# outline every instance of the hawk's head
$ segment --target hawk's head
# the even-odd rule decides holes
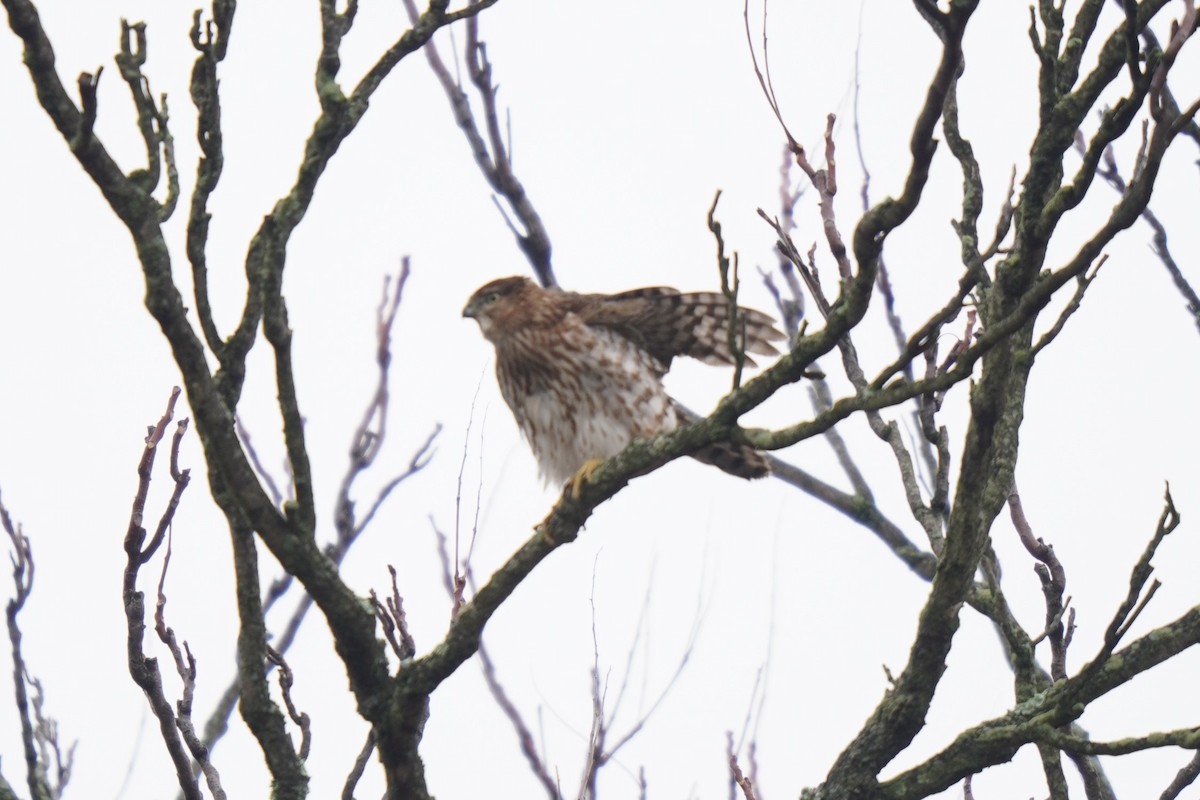
[[[485,338],[494,342],[498,339],[531,322],[537,310],[544,302],[547,292],[527,278],[514,276],[491,281],[475,291],[463,309],[463,317],[476,319]]]

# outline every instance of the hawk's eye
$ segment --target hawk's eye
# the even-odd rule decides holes
[[[487,294],[484,299],[485,304],[489,304],[493,303],[498,300],[500,296],[498,292],[493,291]]]

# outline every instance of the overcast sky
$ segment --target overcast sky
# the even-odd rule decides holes
[[[592,605],[601,667],[615,691],[623,678],[644,595],[652,593],[616,735],[622,734],[671,677],[699,614],[699,633],[686,670],[642,734],[603,772],[603,795],[632,797],[643,765],[654,797],[726,797],[725,731],[741,732],[761,674],[767,697],[756,734],[763,795],[787,796],[817,782],[887,689],[883,666],[902,668],[927,587],[868,533],[776,480],[748,484],[685,459],[637,481],[596,512],[578,541],[547,559],[497,615],[485,633],[503,682],[542,737],[566,792],[574,792],[591,715]],[[353,432],[373,388],[374,312],[383,280],[407,254],[413,267],[396,327],[391,438],[375,472],[360,486],[361,507],[440,423],[435,460],[399,489],[344,566],[358,592],[387,589],[386,564],[395,564],[419,650],[435,645],[449,619],[431,523],[453,535],[460,468],[465,536],[482,498],[474,571],[484,577],[523,541],[554,502],[495,387],[490,347],[460,309],[474,288],[497,276],[529,273],[421,56],[398,66],[323,177],[310,213],[291,241],[285,284],[323,527],[329,537],[332,506]],[[79,738],[73,796],[138,800],[172,796],[172,774],[141,694],[127,677],[120,586],[123,539],[146,425],[158,417],[179,374],[143,302],[143,281],[129,238],[36,103],[15,36],[0,35],[0,476],[4,503],[31,538],[38,570],[34,595],[22,617],[26,658],[66,739]],[[754,211],[778,212],[782,134],[756,86],[737,1],[566,3],[502,0],[481,22],[511,124],[516,170],[549,229],[558,279],[569,288],[612,292],[649,284],[708,290],[719,285],[705,214],[719,188],[727,242],[742,257],[745,305],[772,308],[754,270],[773,266],[773,236]],[[1195,603],[1200,430],[1195,424],[1200,338],[1139,224],[1120,239],[1079,313],[1034,368],[1017,477],[1031,522],[1063,559],[1079,624],[1071,667],[1090,658],[1127,584],[1128,572],[1154,528],[1168,479],[1185,521],[1155,562],[1163,587],[1131,635],[1172,619]],[[901,191],[912,122],[937,58],[937,41],[909,4],[872,1],[859,3],[775,3],[769,15],[773,79],[788,126],[815,152],[829,112],[838,113],[839,215],[847,235],[858,215],[860,175],[852,135],[856,42],[861,34],[860,123],[874,200]],[[246,243],[266,212],[289,189],[318,109],[311,83],[320,39],[316,3],[241,3],[221,75],[226,171],[212,202],[211,286],[223,332],[240,311]],[[112,63],[122,18],[147,20],[151,89],[168,93],[185,198],[195,182],[194,114],[188,99],[190,4],[135,1],[47,2],[40,7],[65,82],[105,64],[96,132],[128,170],[143,158],[126,89]],[[1036,67],[1023,3],[986,3],[970,24],[961,126],[977,148],[987,192],[981,230],[991,230],[1012,167],[1023,170],[1036,117]],[[199,445],[190,433],[182,460],[195,474],[176,521],[167,618],[199,658],[198,718],[232,678],[235,627],[227,530],[208,497]],[[540,793],[472,661],[436,692],[423,748],[431,790],[443,798]],[[886,248],[902,319],[914,328],[948,297],[959,275],[958,243],[947,221],[959,214],[960,171],[943,147],[923,205]],[[298,704],[313,715],[312,796],[335,796],[365,735],[322,622],[313,617],[292,654]],[[992,629],[968,609],[927,728],[889,774],[943,748],[957,731],[1009,709],[1013,685]],[[1197,723],[1196,654],[1188,653],[1099,702],[1082,719],[1097,739]],[[1153,203],[1192,282],[1198,281],[1196,148],[1183,140],[1166,163]],[[856,416],[844,430],[882,508],[916,540],[922,538],[906,507],[891,454]],[[260,340],[240,413],[265,461],[281,480],[282,447],[268,360]],[[351,85],[402,29],[401,4],[364,2],[343,50],[343,85]],[[1010,601],[1029,631],[1041,628],[1042,598],[1031,565],[1003,516],[992,531]],[[231,796],[265,796],[267,775],[239,723],[215,757]],[[1108,762],[1118,793],[1165,786],[1187,755],[1167,750]],[[977,778],[976,797],[1040,796],[1045,790],[1034,753]],[[680,363],[667,381],[690,407],[709,410],[730,384],[726,371]],[[1103,184],[1065,222],[1048,267],[1068,259],[1116,198]],[[744,421],[765,426],[802,420],[810,411],[804,388],[793,386]],[[877,368],[894,356],[878,302],[855,341],[866,363]],[[825,442],[816,439],[780,455],[848,489]],[[12,784],[22,780],[18,726],[10,703],[0,703],[0,756]],[[179,285],[188,293],[183,206],[167,224]],[[964,431],[966,387],[951,390],[943,416],[958,449]],[[813,192],[797,206],[801,250],[821,237]],[[1200,92],[1196,54],[1186,50],[1174,74],[1181,99]],[[1117,148],[1122,167],[1131,169],[1136,136]],[[383,784],[370,770],[359,796]]]

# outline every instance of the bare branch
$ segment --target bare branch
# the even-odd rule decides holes
[[[146,25],[140,22],[132,25],[122,19],[121,49],[116,58],[117,66],[131,93],[138,116],[137,124],[145,145],[147,162],[146,167],[132,172],[127,176],[130,182],[148,195],[158,186],[164,166],[167,174],[168,184],[167,195],[156,211],[159,222],[167,221],[175,209],[179,193],[179,181],[174,156],[173,140],[168,127],[168,114],[165,94],[161,99],[160,104],[156,104],[149,87],[149,79],[141,72],[146,59]],[[95,89],[94,82],[88,93],[93,104],[91,111],[87,112],[88,103],[85,99],[85,119],[87,135],[91,135],[90,124],[95,118],[94,95]],[[81,91],[84,82],[81,76]]]
[[[1052,653],[1051,676],[1054,681],[1066,678],[1066,653],[1071,637],[1071,627],[1064,631],[1061,621],[1066,608],[1064,597],[1066,585],[1065,571],[1052,546],[1047,544],[1040,538],[1035,537],[1024,511],[1015,482],[1008,499],[1012,520],[1021,542],[1029,553],[1040,562],[1036,571],[1041,582],[1046,605],[1046,634],[1050,641]]]
[[[771,80],[770,73],[767,43],[767,5],[765,0],[763,4],[762,39],[762,45],[764,64],[760,70],[751,32],[749,17],[749,0],[744,0],[743,9],[744,28],[746,33],[747,44],[752,60],[754,71],[764,96],[783,132],[789,149],[793,154],[803,150],[802,146],[795,140],[783,119]]]
[[[520,713],[507,694],[496,673],[494,665],[482,641],[479,647],[480,664],[485,681],[494,700],[509,721],[517,735],[520,749],[531,771],[551,800],[561,800],[562,795],[556,782],[549,773],[542,757],[538,752],[531,730]]]
[[[1185,276],[1169,249],[1168,236],[1165,226],[1147,205],[1140,215],[1153,231],[1152,249],[1167,270],[1174,284],[1184,299],[1188,311],[1198,328],[1200,328],[1200,297]],[[1113,148],[1110,146],[1105,149],[1102,165],[1097,169],[1097,174],[1119,193],[1124,194],[1129,186],[1118,168]],[[1077,150],[1082,147],[1077,142]]]
[[[123,595],[128,631],[128,664],[131,676],[144,693],[159,723],[160,733],[175,768],[177,780],[186,800],[200,800],[202,793],[191,768],[191,762],[179,729],[176,715],[164,692],[161,673],[156,659],[148,657],[144,650],[145,617],[144,596],[136,587],[138,570],[151,558],[162,543],[189,478],[189,471],[183,470],[175,480],[175,490],[159,521],[155,535],[149,544],[143,549],[147,531],[142,526],[153,466],[157,449],[174,414],[174,407],[181,391],[176,387],[169,398],[166,411],[156,424],[149,427],[142,457],[138,466],[138,483],[124,546],[127,558],[124,572]],[[173,448],[177,450],[185,421],[180,422],[180,432],[173,441]],[[181,657],[176,650],[177,666]]]
[[[215,798],[222,800],[226,796],[220,781],[219,774],[211,760],[209,748],[197,737],[192,717],[192,712],[197,673],[196,661],[186,641],[180,647],[174,631],[165,623],[165,612],[166,602],[165,585],[172,553],[172,537],[168,528],[165,551],[157,589],[157,598],[154,618],[156,635],[170,652],[183,687],[182,697],[176,704],[177,717],[176,724],[190,753],[195,761],[195,769],[204,774],[207,785]],[[176,468],[178,448],[184,429],[182,421],[176,433],[172,449],[172,476],[178,481],[182,475]]]
[[[344,784],[340,800],[355,800],[354,791],[376,746],[374,730],[370,730],[363,747],[356,758]]]
[[[26,673],[25,678],[32,691],[30,699],[35,723],[33,732],[39,755],[39,767],[42,777],[46,779],[50,798],[57,800],[62,797],[63,791],[71,777],[74,761],[74,754],[78,742],[73,742],[64,754],[60,745],[57,721],[44,713],[44,693],[40,681]]]
[[[1168,73],[1175,61],[1184,43],[1195,32],[1197,23],[1197,9],[1194,0],[1185,0],[1183,14],[1179,22],[1172,22],[1171,36],[1150,82],[1150,104],[1151,112],[1155,119],[1160,119],[1168,109],[1163,97]]]
[[[279,489],[271,475],[270,471],[265,468],[253,444],[252,437],[241,421],[239,416],[235,420],[237,435],[253,467],[256,474],[270,493],[272,499],[278,508],[282,508],[285,501],[293,499],[290,495],[286,497]]]
[[[1055,323],[1038,341],[1032,350],[1035,355],[1042,350],[1054,340],[1063,329],[1068,319],[1079,309],[1085,293],[1108,258],[1107,254],[1101,256],[1092,269],[1078,276],[1076,290],[1060,314]]]
[[[1200,730],[1191,728],[1155,733],[1142,737],[1132,737],[1110,742],[1096,742],[1051,728],[1046,728],[1038,732],[1039,740],[1071,753],[1092,755],[1118,756],[1161,747],[1179,747],[1189,749],[1200,749]]]
[[[6,618],[13,664],[13,676],[16,704],[20,724],[27,783],[32,800],[49,800],[57,796],[49,782],[48,771],[50,765],[39,757],[34,719],[30,713],[27,685],[32,685],[21,648],[22,635],[18,621],[19,614],[32,591],[34,576],[34,564],[30,542],[19,525],[15,526],[5,506],[0,501],[0,521],[12,545],[11,560],[14,595],[6,605]]]
[[[1128,594],[1116,611],[1106,631],[1101,649],[1093,659],[1079,671],[1081,685],[1102,669],[1120,641],[1157,590],[1160,584],[1156,579],[1143,597],[1142,591],[1152,572],[1151,560],[1162,540],[1179,526],[1181,518],[1176,508],[1168,485],[1165,490],[1164,506],[1154,533],[1140,558],[1131,571]]]
[[[703,622],[704,614],[703,597],[699,594],[688,638],[676,664],[675,669],[654,698],[623,735],[618,737],[602,754],[601,763],[611,760],[623,747],[639,735],[666,699],[682,675],[693,655]],[[624,694],[625,683],[628,679],[631,665],[627,663],[621,689],[609,713],[605,728],[611,728]],[[648,609],[652,585],[648,585],[644,606]],[[632,649],[629,656],[631,662],[633,654]]]
[[[291,694],[291,689],[294,682],[294,676],[284,657],[268,645],[266,649],[267,659],[278,668],[280,691],[290,718],[301,730],[301,745],[297,754],[302,762],[307,759],[311,746],[311,723],[309,715],[304,712],[299,712],[294,704]]]
[[[432,456],[433,443],[441,429],[439,424],[411,458],[407,469],[386,483],[378,493],[361,520],[355,519],[355,505],[350,495],[356,480],[373,465],[386,439],[389,404],[389,369],[392,357],[391,335],[410,271],[409,257],[404,256],[394,289],[390,289],[390,279],[385,277],[381,300],[377,313],[377,337],[376,360],[378,375],[375,391],[354,434],[350,454],[350,463],[339,487],[335,518],[338,535],[337,549],[347,549],[362,532],[394,489],[426,466]]]
[[[1192,758],[1177,774],[1160,796],[1158,800],[1174,800],[1200,776],[1200,751],[1196,751]]]
[[[740,283],[738,276],[738,254],[734,252],[731,260],[726,254],[721,224],[714,217],[721,194],[719,189],[715,195],[707,216],[708,227],[716,240],[718,268],[722,291],[729,309],[726,331],[726,343],[733,360],[734,371],[732,381],[732,391],[740,386],[744,367],[746,362],[745,347],[746,332],[744,320],[740,314],[737,300]]]
[[[532,773],[552,800],[561,800],[562,795],[557,783],[550,774],[542,756],[538,751],[531,731],[520,712],[512,702],[498,677],[493,663],[482,641],[477,644],[482,672],[489,691],[516,733],[521,751]],[[463,602],[463,591],[470,577],[469,564],[465,569],[465,573],[460,573],[457,560],[452,567],[444,534],[434,524],[434,529],[438,544],[438,552],[442,567],[443,585],[452,602],[452,619],[456,617]]]
[[[386,482],[372,500],[367,512],[360,520],[356,516],[354,503],[350,496],[357,478],[367,473],[381,451],[385,439],[387,415],[389,408],[389,368],[391,361],[391,334],[409,271],[409,259],[404,257],[394,288],[386,277],[376,317],[376,340],[375,359],[378,369],[376,388],[352,439],[350,463],[339,487],[335,509],[336,540],[325,547],[323,556],[335,565],[340,564],[386,500],[398,486],[424,468],[432,457],[433,445],[442,427],[437,425],[425,441],[413,454],[406,469]],[[236,706],[240,694],[239,681],[236,676],[222,695],[205,725],[204,743],[210,750],[228,729],[228,721]],[[313,604],[313,597],[306,592],[297,601],[296,606],[278,634],[273,638],[274,646],[281,655],[288,652]],[[264,614],[291,588],[294,576],[286,572],[267,589],[262,602]],[[278,505],[282,496],[259,461],[246,432],[242,431],[239,436],[256,472],[264,477]],[[267,670],[275,666],[268,661]]]
[[[197,138],[202,154],[197,163],[196,179],[188,216],[186,242],[187,257],[191,265],[193,287],[198,319],[206,344],[224,362],[225,346],[214,320],[209,294],[206,252],[210,217],[207,204],[221,177],[224,161],[217,66],[224,58],[227,50],[235,5],[231,0],[218,0],[212,4],[212,18],[201,25],[203,13],[199,8],[194,13],[190,37],[193,48],[199,53],[193,66],[190,89],[191,98],[197,112]]]
[[[493,191],[505,200],[519,224],[513,222],[498,199],[492,198],[543,287],[558,286],[551,262],[551,245],[549,236],[521,181],[515,175],[511,155],[511,136],[506,138],[501,131],[498,112],[498,86],[492,81],[492,66],[487,57],[486,46],[479,37],[477,16],[468,19],[464,55],[469,78],[482,104],[486,137],[481,132],[468,97],[459,80],[452,76],[432,42],[424,47],[427,60],[449,101],[456,123],[466,138],[477,166]],[[419,17],[415,0],[403,0],[410,19],[415,22]]]
[[[752,780],[744,775],[738,763],[737,758],[733,750],[733,738],[732,733],[727,733],[727,759],[730,771],[731,781],[741,790],[744,800],[757,800],[757,796],[754,792]]]

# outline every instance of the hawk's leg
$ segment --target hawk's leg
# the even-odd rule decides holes
[[[570,495],[573,500],[578,500],[582,491],[583,485],[589,481],[592,475],[600,465],[604,463],[604,459],[592,458],[585,462],[567,483],[570,488]]]

